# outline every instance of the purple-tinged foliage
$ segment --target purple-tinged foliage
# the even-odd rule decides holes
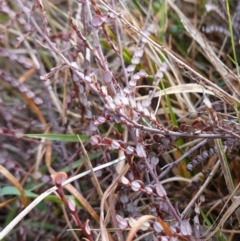
[[[192,232],[192,230],[189,220],[185,220],[187,219],[183,220],[182,220],[180,224],[180,228],[181,232],[183,235],[184,236],[191,236]]]
[[[139,143],[138,143],[136,147],[136,152],[139,157],[146,157],[146,152],[143,144]]]
[[[185,64],[172,53],[176,46],[170,50],[153,42],[158,31],[155,25],[159,18],[153,18],[152,11],[146,12],[153,25],[146,21],[146,27],[142,32],[132,27],[126,16],[118,12],[120,7],[118,1],[77,1],[77,10],[73,16],[70,10],[67,19],[64,14],[59,22],[54,20],[62,13],[54,13],[59,6],[55,6],[50,12],[46,11],[48,2],[16,0],[17,4],[13,6],[6,1],[0,6],[0,11],[8,16],[5,24],[6,34],[0,38],[1,43],[0,54],[4,61],[0,76],[7,88],[1,86],[0,111],[0,133],[4,140],[0,144],[0,164],[13,173],[15,177],[25,185],[40,169],[33,167],[43,159],[48,170],[39,180],[49,186],[47,175],[54,168],[62,169],[67,162],[71,177],[84,170],[82,159],[86,151],[93,166],[100,166],[124,155],[123,168],[117,165],[95,172],[94,180],[89,177],[73,184],[75,189],[83,196],[88,195],[87,203],[94,202],[94,208],[100,207],[101,223],[108,223],[110,230],[114,227],[114,235],[109,231],[112,240],[126,240],[128,230],[135,226],[142,216],[153,215],[153,219],[142,224],[134,238],[139,239],[141,235],[149,235],[145,240],[200,240],[201,206],[203,201],[201,197],[189,207],[189,221],[181,214],[192,196],[198,191],[199,187],[187,171],[191,171],[199,164],[205,165],[211,159],[208,168],[212,168],[212,156],[218,154],[212,140],[221,139],[227,154],[238,147],[240,136],[240,128],[238,124],[238,99],[229,95],[227,89],[229,82],[234,86],[239,82],[230,81],[219,88],[218,84],[212,83]],[[81,237],[92,241],[96,239],[98,231],[94,226],[100,221],[97,213],[96,222],[89,221],[83,213],[88,211],[92,215],[90,207],[81,209],[81,220],[75,202],[65,196],[63,184],[66,177],[62,172],[52,176],[58,189],[56,193],[68,210],[76,225],[81,231]],[[31,141],[30,150],[25,154],[26,144],[21,142],[25,137],[21,134],[34,131],[36,133],[42,132],[86,134],[91,138],[82,144],[36,141]],[[179,84],[188,76],[190,81],[196,81],[203,89],[204,102],[197,101],[199,88],[194,87],[195,93],[178,93]],[[226,20],[226,13],[212,5],[206,5],[207,10],[218,14],[222,20]],[[227,34],[224,27],[212,25],[205,28],[206,33],[217,32]],[[195,103],[188,103],[191,108],[196,108],[197,112],[189,111],[179,97],[185,95]],[[203,64],[201,71],[205,75],[220,76]],[[214,186],[222,196],[226,195],[220,174],[219,185]],[[233,17],[234,32],[239,33],[238,25],[239,15],[236,10],[236,21]],[[133,30],[139,33],[138,43],[134,45],[137,35],[131,36]],[[20,108],[23,99],[31,108]],[[211,102],[205,98],[209,93],[213,93]],[[201,181],[208,179],[204,172],[200,177]],[[11,39],[7,46],[3,48],[5,39]],[[19,233],[22,238],[25,234],[20,227]],[[181,195],[188,188],[188,197]],[[214,100],[218,97],[222,99],[220,104]],[[226,69],[227,78],[233,76]],[[14,153],[15,158],[9,158],[9,153]],[[29,87],[33,81],[37,82],[34,87]],[[100,188],[93,184],[99,180]],[[181,106],[181,111],[175,111],[177,106]],[[234,158],[228,158],[230,166]],[[101,220],[107,218],[106,209],[108,209],[109,219]],[[169,115],[171,103],[173,114]],[[31,117],[25,118],[27,110]],[[175,114],[177,124],[172,122]],[[62,32],[61,28],[67,27],[67,31]],[[26,44],[29,52],[22,48]],[[189,56],[185,56],[185,61],[189,62]],[[148,54],[154,48],[154,55]],[[80,190],[86,184],[87,190]],[[54,158],[52,163],[50,157],[52,153]],[[23,165],[27,171],[21,172]],[[117,227],[124,229],[118,233]],[[48,18],[54,16],[53,22]],[[140,18],[139,27],[143,24]],[[161,81],[166,89],[162,89]],[[170,101],[164,102],[168,96]],[[185,161],[190,162],[186,167]],[[194,67],[199,67],[193,62]]]
[[[126,219],[121,217],[120,215],[116,215],[116,218],[118,222],[120,230],[121,229],[125,229],[128,225],[128,223]]]
[[[157,193],[159,197],[165,198],[167,194],[166,195],[166,191],[163,186],[159,183],[157,183],[155,187],[156,189],[156,193]]]

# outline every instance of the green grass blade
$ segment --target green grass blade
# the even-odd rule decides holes
[[[212,223],[215,223],[209,219],[206,215],[202,209],[203,208],[200,208],[200,212],[202,217],[204,221],[210,229],[211,226],[212,228]],[[223,236],[221,232],[218,231],[216,234],[216,240],[221,241],[227,241],[224,236]]]
[[[12,186],[4,186],[0,191],[0,196],[10,196],[8,195],[15,196],[19,196],[21,195],[19,191],[16,187]],[[50,201],[56,203],[60,203],[61,205],[62,201],[56,196],[54,195],[50,195],[46,197],[45,200]],[[35,193],[28,190],[24,190],[25,193],[28,198],[36,199],[39,195]],[[66,195],[67,198],[72,197],[74,197],[70,195]]]
[[[81,135],[63,134],[24,134],[25,137],[34,138],[43,138],[54,141],[71,142],[79,142],[79,137],[82,141],[86,141],[89,140],[89,136],[85,135]]]
[[[232,28],[233,24],[232,22],[231,15],[229,5],[229,4],[228,0],[225,1],[226,6],[226,10],[227,12],[229,29],[231,41],[232,48],[233,54],[234,62],[236,66],[238,77],[239,75],[239,68],[237,60],[237,56],[236,51],[234,38],[233,31],[233,26]]]

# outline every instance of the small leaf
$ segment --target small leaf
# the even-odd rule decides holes
[[[186,170],[187,169],[188,171],[192,171],[194,167],[192,163],[191,163],[187,164]]]
[[[104,73],[104,81],[107,83],[111,83],[112,79],[112,74],[110,73],[112,72],[106,71]]]
[[[102,140],[103,145],[104,144],[111,145],[112,144],[112,140],[110,138],[104,137]]]
[[[159,159],[158,158],[154,156],[155,157],[151,157],[151,160],[150,160],[153,165],[157,165],[159,163]]]
[[[101,144],[101,137],[99,135],[95,135],[91,137],[90,140],[90,144],[94,146],[99,144],[100,142]]]
[[[153,189],[151,187],[147,186],[144,188],[147,193],[147,194],[151,195],[153,193]]]
[[[146,153],[144,147],[144,145],[140,143],[138,143],[136,147],[136,151],[138,156],[141,157],[146,157]]]
[[[201,154],[201,156],[205,159],[209,156],[207,151],[203,151]]]
[[[120,199],[121,203],[125,204],[129,202],[129,198],[126,194],[122,194],[121,196],[120,194]]]
[[[106,119],[102,116],[98,116],[97,121],[102,124],[105,123]]]
[[[135,73],[133,76],[133,82],[137,83],[136,82],[142,77],[138,74],[140,73]]]
[[[43,104],[43,100],[37,97],[34,98],[34,102],[36,105],[40,105]]]
[[[141,188],[141,186],[139,182],[138,181],[134,181],[132,182],[131,183],[131,187],[133,191],[139,191]]]
[[[200,207],[199,206],[195,206],[195,212],[198,216],[200,213]]]
[[[129,105],[129,99],[126,97],[122,97],[122,99],[121,100],[124,105]]]
[[[117,222],[118,222],[120,230],[121,229],[125,229],[128,225],[127,220],[119,215],[117,213],[116,218]]]
[[[116,94],[114,98],[114,103],[118,106],[122,104],[121,100],[120,99]]]
[[[171,140],[167,137],[163,137],[163,139],[162,137],[160,141],[163,145],[167,145],[170,144]]]
[[[68,201],[68,208],[69,208],[71,212],[75,212],[76,210],[76,206],[74,201],[71,197]]]
[[[120,147],[120,145],[117,140],[113,140],[111,144],[111,147],[114,149],[119,149]]]
[[[200,203],[205,202],[205,196],[203,195],[201,195],[199,199]]]
[[[135,56],[134,55],[131,61],[132,64],[136,65],[140,63],[140,58]]]
[[[139,47],[135,50],[135,54],[133,54],[137,57],[140,57],[141,58],[143,54],[143,49]]]
[[[151,99],[146,99],[142,101],[142,105],[143,107],[147,107],[151,105]]]
[[[190,236],[192,233],[192,228],[191,228],[189,220],[182,220],[180,224],[180,228],[181,232],[184,236]]]
[[[157,232],[159,233],[163,231],[163,227],[162,226],[159,222],[155,221],[153,225],[153,229]]]
[[[159,183],[157,183],[156,186],[156,192],[158,195],[158,196],[162,197],[166,197],[166,191],[163,186]]]
[[[121,179],[122,184],[127,185],[129,185],[130,182],[129,181],[126,177],[122,176]]]
[[[134,226],[137,221],[137,220],[132,217],[130,217],[128,221],[130,227],[134,227]]]
[[[162,73],[164,72],[158,71],[156,75],[157,78],[159,79],[163,78],[164,74]]]
[[[126,150],[126,154],[130,155],[134,153],[134,148],[130,146],[127,146]]]
[[[129,65],[127,68],[127,71],[130,73],[134,71],[135,67],[135,65],[131,65],[133,64]]]
[[[139,75],[142,77],[147,77],[148,75],[144,69],[142,69],[139,71]]]
[[[139,112],[143,112],[143,107],[141,103],[139,102],[137,102],[137,108]]]
[[[198,216],[194,216],[193,220],[196,227],[197,225],[199,227],[200,224]]]
[[[133,89],[136,85],[136,81],[134,80],[130,80],[128,84],[130,88],[132,88]]]
[[[100,27],[103,23],[103,19],[100,17],[102,16],[96,15],[94,17],[93,15],[92,22],[92,26],[95,27]]]
[[[129,99],[131,107],[136,108],[136,101],[132,98]]]
[[[133,203],[128,203],[127,205],[127,209],[126,210],[130,213],[136,213],[137,211],[137,207],[132,204]]]

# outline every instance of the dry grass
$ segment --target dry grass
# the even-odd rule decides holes
[[[197,240],[239,240],[240,205],[239,196],[239,143],[240,135],[239,116],[240,92],[238,61],[240,1],[236,1],[235,5],[230,1],[171,1],[66,1],[62,0],[42,1],[11,0],[0,2],[0,65],[0,123],[1,223],[0,240],[115,240],[162,240]]]

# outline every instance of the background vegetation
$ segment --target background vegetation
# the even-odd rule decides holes
[[[239,142],[240,136],[239,115],[240,93],[239,73],[240,1],[145,0],[140,1],[46,0],[0,0],[0,185],[0,214],[1,228],[0,239],[5,240],[117,240],[121,241],[140,240],[190,240],[240,240],[239,186],[240,173]]]

